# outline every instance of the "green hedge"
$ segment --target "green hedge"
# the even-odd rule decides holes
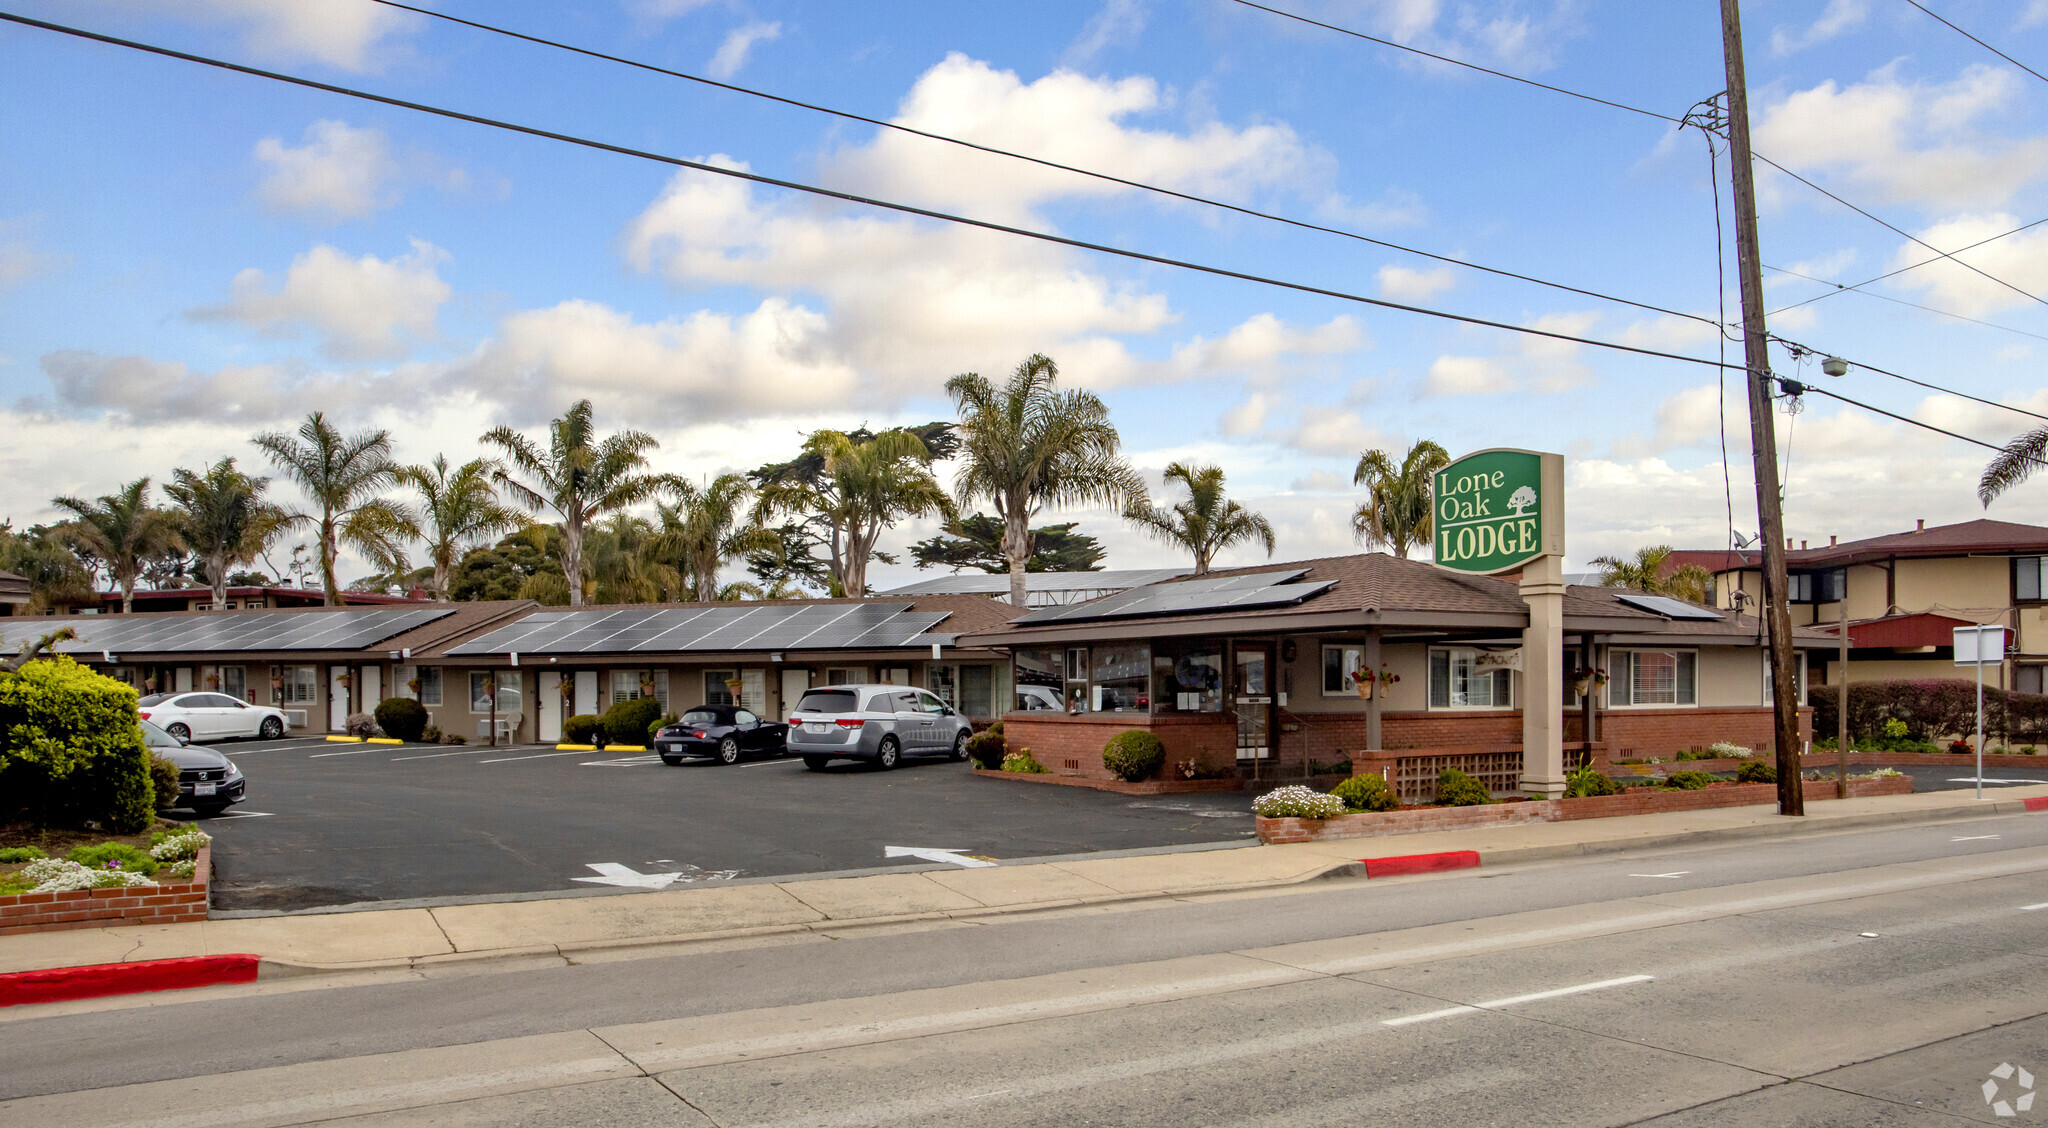
[[[967,752],[977,767],[988,770],[995,770],[1000,768],[1007,753],[1006,741],[1000,731],[993,728],[974,734],[968,741]]]
[[[147,753],[138,721],[135,691],[127,685],[91,671],[67,657],[33,661],[16,673],[0,673],[0,813],[46,825],[83,826],[90,822],[116,834],[136,833],[152,823],[155,797]]]
[[[1474,777],[1457,769],[1447,768],[1440,773],[1436,786],[1434,798],[1436,803],[1447,806],[1484,805],[1493,802],[1486,787]]]
[[[1102,758],[1104,767],[1127,782],[1137,782],[1146,779],[1163,765],[1167,751],[1158,736],[1143,730],[1128,730],[1111,738],[1105,746]]]
[[[661,707],[658,699],[649,697],[627,699],[616,703],[604,714],[601,724],[609,744],[644,745],[647,740],[649,726],[661,717]]]
[[[602,730],[602,724],[598,716],[587,714],[570,715],[564,722],[563,729],[564,742],[572,744],[593,744]]]
[[[1366,812],[1380,812],[1396,810],[1400,807],[1399,799],[1383,777],[1374,775],[1352,776],[1340,782],[1328,793],[1343,800],[1348,810]]]
[[[420,742],[429,723],[429,716],[425,708],[418,702],[408,698],[387,698],[377,706],[374,716],[377,724],[387,736],[411,743]]]

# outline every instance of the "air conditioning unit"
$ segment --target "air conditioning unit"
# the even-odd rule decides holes
[[[308,726],[308,711],[301,709],[287,709],[282,711],[290,728],[303,728]]]

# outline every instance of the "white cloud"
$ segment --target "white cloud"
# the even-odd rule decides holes
[[[55,405],[74,415],[99,417],[120,425],[151,425],[189,420],[209,421],[212,425],[266,423],[318,408],[330,411],[380,402],[397,387],[411,386],[412,380],[397,374],[322,373],[290,365],[241,365],[200,372],[181,362],[162,361],[142,356],[106,356],[88,351],[64,350],[41,357],[41,367],[51,384]],[[106,451],[112,445],[103,443],[95,449]]]
[[[713,4],[718,0],[627,0],[625,7],[632,14],[645,23],[656,24],[677,18]]]
[[[2015,22],[2012,30],[2021,31],[2048,24],[2048,0],[2031,0],[2027,7]]]
[[[1222,337],[1211,339],[1198,336],[1176,347],[1171,358],[1160,365],[1136,365],[1128,382],[1161,383],[1228,375],[1241,375],[1268,382],[1287,376],[1299,376],[1296,359],[1335,356],[1370,348],[1371,341],[1353,318],[1343,314],[1319,326],[1298,328],[1267,312],[1248,318]]]
[[[1182,191],[1236,201],[1268,188],[1327,196],[1334,165],[1328,154],[1309,148],[1286,124],[1259,124],[1236,129],[1213,120],[1179,133],[1125,125],[1126,119],[1166,109],[1169,97],[1152,78],[1096,79],[1062,69],[1026,84],[1017,75],[955,52],[926,72],[903,100],[893,121],[912,127]],[[826,163],[834,186],[1013,223],[1037,222],[1033,208],[1052,199],[1125,196],[1135,189],[887,131],[866,145],[843,151]]]
[[[28,221],[0,219],[0,293],[30,279],[59,268],[69,261],[70,256],[41,250],[27,232]]]
[[[702,311],[685,318],[645,324],[599,303],[577,300],[505,317],[496,337],[450,370],[454,382],[529,422],[545,418],[576,398],[588,396],[612,412],[683,421],[693,426],[773,415],[805,414],[854,404],[863,384],[856,369],[834,355],[822,315],[773,297],[748,314],[738,316]]]
[[[1714,340],[1717,330],[1708,314],[1709,320],[1704,322],[1690,318],[1667,315],[1658,315],[1633,322],[1624,328],[1614,339],[1621,343],[1636,347],[1681,352]]]
[[[1070,67],[1085,65],[1104,49],[1113,45],[1124,45],[1135,41],[1145,28],[1148,17],[1145,0],[1104,0],[1103,5],[1087,22],[1061,58],[1063,65]]]
[[[714,78],[730,79],[742,69],[754,44],[779,39],[782,25],[778,22],[751,21],[732,30],[706,65],[707,70]]]
[[[2021,96],[2023,80],[2011,69],[1973,64],[1951,83],[1904,83],[1891,66],[1872,73],[1864,82],[1840,86],[1833,79],[1765,107],[1755,130],[1757,150],[1803,173],[1838,171],[1890,200],[1943,209],[1996,206],[2048,171],[2048,136],[2005,138],[1981,132],[1974,123],[2012,106]]]
[[[262,138],[255,147],[254,156],[268,168],[257,188],[257,196],[273,209],[309,213],[329,219],[359,219],[397,203],[400,197],[389,185],[400,171],[387,136],[376,128],[356,128],[337,120],[319,120],[306,128],[303,146],[291,147],[276,137]]]
[[[349,71],[378,71],[394,59],[400,49],[387,41],[424,23],[420,16],[366,0],[180,0],[159,0],[152,6],[163,13],[197,21],[229,23],[241,27],[248,47],[266,57],[294,60],[308,59]]]
[[[1931,305],[1966,316],[1981,317],[2007,309],[2032,304],[2031,299],[1950,259],[1942,259],[1897,276],[1891,284],[1922,293]],[[2036,228],[1956,253],[1953,257],[2035,295],[2048,290],[2048,230]],[[1967,247],[2020,226],[2020,221],[2005,213],[1960,216],[1918,232],[1917,236],[1931,246],[1944,249]],[[1933,256],[1924,246],[1906,243],[1895,254],[1887,269],[1909,267]]]
[[[1338,193],[1332,193],[1317,203],[1317,212],[1326,219],[1346,224],[1371,228],[1418,226],[1428,222],[1430,213],[1422,198],[1414,192],[1398,188],[1387,188],[1377,200],[1361,204],[1352,201]]]
[[[1385,432],[1365,422],[1359,412],[1304,408],[1296,427],[1277,436],[1281,441],[1307,454],[1356,458],[1362,451],[1378,448],[1392,449],[1392,442]]]
[[[1489,4],[1447,3],[1442,0],[1324,0],[1314,4],[1292,6],[1329,22],[1350,27],[1415,47],[1462,59],[1506,64],[1522,71],[1539,71],[1555,65],[1557,52],[1565,42],[1583,32],[1582,0],[1504,0]],[[1459,70],[1402,56],[1399,64],[1431,72],[1463,77]]]
[[[429,243],[413,239],[411,252],[385,261],[369,254],[355,259],[329,245],[320,245],[296,257],[275,290],[263,271],[251,267],[236,274],[227,303],[193,312],[196,318],[234,321],[267,336],[289,337],[308,327],[322,335],[321,351],[340,360],[395,359],[434,335],[437,312],[452,290],[437,274],[437,265],[447,259],[446,253]]]
[[[1443,355],[1433,362],[1425,378],[1425,393],[1432,395],[1449,396],[1497,394],[1513,390],[1520,386],[1519,380],[1497,361],[1485,357]]]
[[[1418,270],[1392,265],[1380,267],[1377,275],[1380,297],[1406,302],[1418,302],[1454,288],[1457,277],[1448,265],[1426,270]]]
[[[1495,357],[1439,355],[1425,375],[1419,392],[1425,396],[1491,395],[1512,392],[1557,394],[1581,388],[1592,381],[1592,370],[1579,358],[1584,346],[1575,342],[1527,334],[1517,334],[1513,343],[1514,353]],[[1532,329],[1584,337],[1599,319],[1599,313],[1578,311],[1547,314],[1524,323]]]
[[[1248,395],[1245,400],[1227,412],[1221,421],[1221,430],[1226,436],[1238,437],[1256,434],[1264,428],[1274,397],[1265,392],[1253,392]]]
[[[1869,0],[1829,0],[1827,6],[1816,20],[1804,29],[1796,31],[1782,25],[1774,30],[1771,37],[1773,53],[1782,57],[1832,39],[1861,25],[1869,14]]]

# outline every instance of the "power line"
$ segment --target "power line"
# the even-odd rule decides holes
[[[294,76],[0,11],[0,21],[8,22],[342,96],[690,170],[846,202],[1031,239],[1060,246],[1424,316],[1634,354],[1718,368],[1718,361],[1568,334],[1396,302],[1056,235],[661,154]]]
[[[1845,286],[1838,283],[1830,283],[1823,279],[1812,280],[1836,286],[1836,290],[1828,291],[1769,312],[1768,317],[1774,317],[1780,314],[1820,300],[1846,290],[1859,290],[1870,285],[1942,260],[1947,255],[1938,255],[1934,258],[1925,259],[1854,284]],[[2007,238],[2048,222],[2048,217],[2043,218],[1957,249],[1947,254],[1959,254]],[[1767,267],[1785,273],[1795,273],[1774,267]],[[2002,326],[1992,326],[1998,328],[2006,328]]]
[[[1669,115],[1549,84],[1411,46],[1249,0],[1233,0],[1241,5],[1269,13],[1273,15],[1469,70],[1562,95],[1648,117],[1676,125],[1682,124],[1681,119]]]
[[[1813,385],[1801,385],[1804,391],[1819,394],[1855,407],[1955,439],[1991,450],[2003,452],[2006,448],[2000,445],[1977,439],[1849,398]]]
[[[2048,83],[2048,77],[2028,66],[1924,6],[1916,0],[1905,0],[1909,4],[1994,54],[2038,79]]]
[[[1247,7],[1358,39],[1375,43],[1542,90],[1683,126],[1683,120],[1657,112],[1537,81],[1420,49],[1248,0],[1232,0]],[[1896,234],[2023,296],[2048,306],[2048,301],[1962,261],[1903,230],[1787,168],[1752,148],[1750,157],[1769,165],[1800,183]]]
[[[2048,335],[2038,334],[1974,318],[1903,299],[1846,286],[1792,270],[1763,264],[1765,269],[1814,282],[1838,287],[1838,289],[1825,292],[1808,301],[1842,292],[1856,292],[1861,296],[1877,299],[1975,324],[2041,340],[2048,341]],[[1767,318],[1808,303],[1802,302],[1771,313]]]
[[[481,31],[854,122],[1069,173],[1288,226],[1341,237],[1443,263],[1670,316],[1708,322],[1705,317],[1386,241],[1342,228],[1307,221],[997,147],[652,64],[392,0],[373,0],[373,2]]]
[[[1849,361],[1853,366],[1934,391],[2037,419],[2048,420],[2048,416],[2028,410],[1908,376],[1860,361]],[[1770,334],[1770,338],[1790,350],[1797,359],[1812,355],[1829,355],[1822,351],[1776,334]]]

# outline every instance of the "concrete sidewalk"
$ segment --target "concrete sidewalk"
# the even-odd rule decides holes
[[[238,953],[259,955],[266,977],[332,971],[419,968],[471,961],[548,958],[751,937],[945,920],[1284,886],[1329,876],[1364,876],[1361,859],[1475,850],[1488,865],[1625,850],[2025,812],[2032,806],[2048,814],[2048,785],[2001,789],[1982,802],[1960,791],[1810,803],[1805,819],[1780,818],[1772,807],[1758,806],[1298,844],[1007,865],[980,869],[931,868],[905,872],[630,894],[220,920],[165,926],[123,927],[0,937],[0,973],[118,962]]]

